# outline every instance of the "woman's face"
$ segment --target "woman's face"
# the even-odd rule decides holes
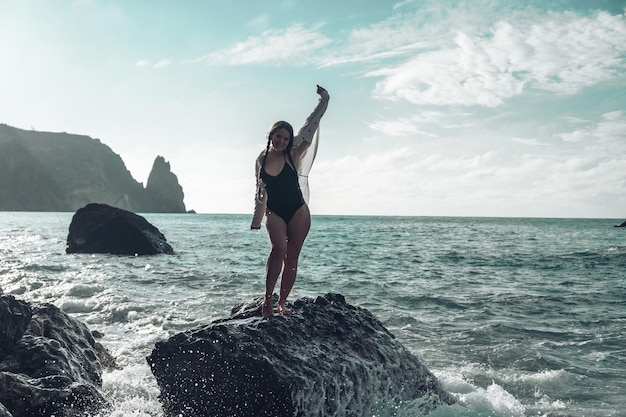
[[[290,139],[289,131],[285,128],[279,128],[272,134],[271,139],[272,147],[277,151],[284,151],[288,146]]]

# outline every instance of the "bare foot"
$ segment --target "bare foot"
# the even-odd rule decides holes
[[[292,310],[288,308],[284,305],[279,304],[278,307],[278,313],[282,315],[288,315],[293,314],[293,310]]]
[[[265,295],[264,300],[262,307],[262,317],[269,317],[273,315],[273,295],[268,295],[270,296]]]

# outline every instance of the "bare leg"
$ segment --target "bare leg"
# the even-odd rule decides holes
[[[298,260],[302,247],[310,229],[311,223],[309,207],[305,204],[297,211],[287,226],[287,246],[281,282],[280,293],[278,303],[278,312],[282,314],[290,314],[292,311],[286,308],[286,301],[296,280]]]
[[[273,291],[283,266],[283,262],[287,251],[287,226],[282,218],[268,210],[267,215],[266,226],[269,236],[271,244],[271,250],[267,260],[266,269],[266,288],[263,302],[262,313],[262,317],[270,317],[273,313]]]

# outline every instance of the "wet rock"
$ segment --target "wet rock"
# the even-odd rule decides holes
[[[154,226],[148,222],[145,218],[134,213],[104,204],[92,203],[78,210],[74,215],[71,222],[67,239],[66,253],[105,253],[123,255],[140,255],[173,254],[173,250],[162,233]]]
[[[28,326],[19,339],[0,355],[0,402],[13,417],[37,417],[41,416],[72,417],[100,411],[109,405],[99,390],[102,384],[102,363],[111,361],[112,357],[93,337],[85,325],[69,316],[51,304],[29,305],[32,313]]]
[[[15,344],[22,336],[27,328],[32,316],[30,305],[23,301],[17,300],[11,295],[0,295],[0,357],[4,356]]]
[[[425,412],[442,403],[453,403],[453,398],[440,387],[434,375],[397,341],[391,333],[367,310],[347,304],[340,294],[328,294],[315,299],[301,298],[291,305],[295,314],[264,319],[260,317],[261,299],[236,307],[231,316],[174,336],[157,344],[147,359],[160,387],[160,397],[166,416],[274,416],[362,416],[388,412],[404,401],[419,399]]]
[[[13,417],[9,411],[0,403],[0,417]]]

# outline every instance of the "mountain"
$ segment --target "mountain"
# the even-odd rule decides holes
[[[89,203],[103,203],[134,212],[185,212],[184,194],[176,176],[170,170],[170,166],[163,157],[157,155],[146,188],[132,177],[120,156],[99,140],[88,136],[63,133],[28,131],[0,124],[0,211],[75,211]]]

